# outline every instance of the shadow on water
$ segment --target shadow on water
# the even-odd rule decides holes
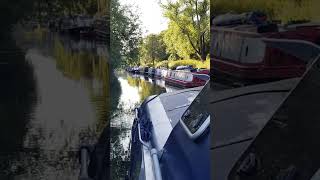
[[[29,62],[25,61],[25,55],[20,49],[15,46],[14,41],[7,39],[1,42],[0,47],[0,84],[1,82],[0,91],[0,117],[1,121],[0,132],[0,179],[4,179],[12,177],[16,173],[20,173],[26,170],[22,168],[14,165],[12,163],[19,160],[27,150],[23,146],[24,138],[27,133],[27,125],[30,118],[32,118],[37,98],[36,94],[37,92],[35,78],[32,65]],[[40,149],[33,149],[33,153],[37,153]]]

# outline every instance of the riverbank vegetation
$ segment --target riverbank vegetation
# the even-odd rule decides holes
[[[33,1],[33,12],[30,16],[30,18],[39,22],[45,22],[51,19],[63,16],[67,16],[81,14],[95,16],[100,16],[109,15],[109,0],[85,0],[87,1],[75,0],[70,1],[68,0],[45,0],[47,1],[39,0],[30,0],[28,1]]]
[[[227,0],[229,1],[221,0],[211,1],[210,7],[211,13],[212,18],[217,15],[226,13],[230,12],[239,13],[259,10],[267,14],[271,20],[278,20],[285,24],[294,21],[306,20],[319,21],[320,15],[318,8],[320,4],[320,1],[316,0],[267,0],[269,1],[261,0]]]
[[[210,36],[209,27],[210,20],[209,11],[209,0],[180,0],[174,1],[168,0],[160,5],[164,13],[163,15],[168,19],[168,28],[165,30],[157,34],[149,34],[142,38],[141,28],[142,24],[138,21],[138,17],[124,6],[120,6],[117,0],[111,0],[111,29],[112,34],[111,43],[111,50],[114,58],[122,66],[132,66],[134,65],[175,67],[179,65],[192,65],[196,67],[209,68],[209,60],[208,60]]]
[[[128,6],[120,5],[119,0],[111,0],[111,11],[110,26],[111,30],[110,43],[110,52],[112,64],[114,68],[117,68],[128,64],[132,64],[137,61],[139,53],[139,45],[141,41],[142,33],[141,27],[141,23],[139,20],[138,15],[131,11],[131,10]]]
[[[84,1],[80,0],[71,0],[73,1],[65,0],[9,0],[0,1],[0,18],[1,22],[0,35],[3,34],[7,35],[12,29],[13,25],[19,22],[32,22],[40,24],[47,24],[49,21],[62,16],[67,16],[81,14],[95,16],[110,16],[109,11],[110,6],[109,0],[88,0]]]

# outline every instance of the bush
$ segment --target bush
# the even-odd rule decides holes
[[[166,67],[167,69],[169,61],[168,60],[164,60],[166,61],[163,61],[156,63],[155,67],[158,67],[156,68],[161,67]]]
[[[168,64],[169,68],[173,69],[179,66],[182,66],[191,65],[195,68],[203,68],[210,69],[210,59],[208,58],[207,60],[203,61],[190,59],[188,60],[183,60],[171,61],[170,60]]]
[[[179,66],[184,66],[191,65],[195,68],[203,68],[210,69],[210,59],[208,56],[207,59],[204,61],[196,60],[192,59],[184,60],[178,60],[172,61],[166,60],[158,62],[155,65],[156,68],[162,67],[171,68],[169,69],[174,69]],[[147,66],[151,67],[153,66],[152,63],[147,63],[145,64],[140,64],[143,66]]]

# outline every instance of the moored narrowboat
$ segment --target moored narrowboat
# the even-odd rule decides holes
[[[158,68],[156,68],[155,71],[154,77],[159,78],[163,77],[162,76],[162,69]]]
[[[148,76],[153,77],[155,76],[156,70],[155,68],[151,67],[148,69]]]
[[[212,156],[211,165],[212,179],[227,180],[254,179],[264,180],[275,179],[314,180],[319,179],[320,167],[317,159],[320,145],[318,141],[313,141],[313,137],[319,136],[319,125],[317,122],[320,116],[319,111],[316,107],[319,103],[319,88],[320,46],[313,43],[302,41],[281,41],[274,39],[267,41],[268,45],[300,58],[308,63],[306,72],[300,77],[244,87],[218,92],[212,90],[207,95],[209,112],[214,115],[214,125],[211,126],[211,142],[210,153]],[[232,113],[224,113],[230,111],[231,109]]]
[[[205,85],[206,83],[210,78],[210,76],[206,74],[194,73],[185,71],[173,70],[168,70],[166,75],[165,80],[166,84],[187,88],[196,87]]]
[[[161,72],[161,77],[164,78],[167,76],[169,70],[167,69],[162,69]]]
[[[249,14],[242,14],[234,18],[237,16],[232,16],[231,21],[229,17],[224,19],[218,16],[213,21],[211,29],[212,38],[211,43],[211,66],[212,74],[216,80],[220,80],[232,82],[236,81],[245,84],[249,84],[259,82],[265,82],[295,77],[299,77],[305,72],[307,63],[297,56],[291,55],[281,50],[270,46],[266,43],[267,39],[276,39],[282,41],[293,42],[292,45],[286,44],[289,46],[294,46],[294,41],[305,41],[319,44],[320,34],[320,24],[313,24],[309,23],[297,25],[283,26],[267,22],[265,17],[257,21],[250,20]],[[235,20],[239,18],[243,20]]]
[[[139,69],[139,73],[143,75],[144,74],[148,74],[149,68],[150,67],[146,67],[140,66]]]
[[[108,27],[109,21],[110,21],[108,16],[104,16],[100,17],[96,17],[93,22],[93,31],[97,40],[106,41],[110,38],[110,28]]]

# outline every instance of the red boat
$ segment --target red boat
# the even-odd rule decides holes
[[[168,84],[181,87],[188,88],[202,86],[204,86],[206,83],[210,78],[210,76],[206,74],[195,73],[186,71],[172,70],[168,70],[167,74],[165,78],[165,83]]]
[[[260,27],[254,24],[242,24],[219,26],[211,26],[211,35],[212,39],[211,43],[211,72],[215,79],[232,82],[239,82],[242,84],[247,84],[259,82],[264,82],[295,77],[299,77],[305,72],[307,62],[303,61],[297,56],[289,55],[288,53],[281,51],[281,48],[275,48],[266,43],[267,39],[272,39],[274,42],[278,40],[282,42],[286,41],[286,45],[289,46],[291,41],[293,46],[299,41],[310,42],[315,44],[319,44],[320,36],[320,25],[318,24],[304,23],[306,24],[292,25],[281,28],[274,24],[265,26],[263,32]],[[297,50],[299,50],[297,45]]]

